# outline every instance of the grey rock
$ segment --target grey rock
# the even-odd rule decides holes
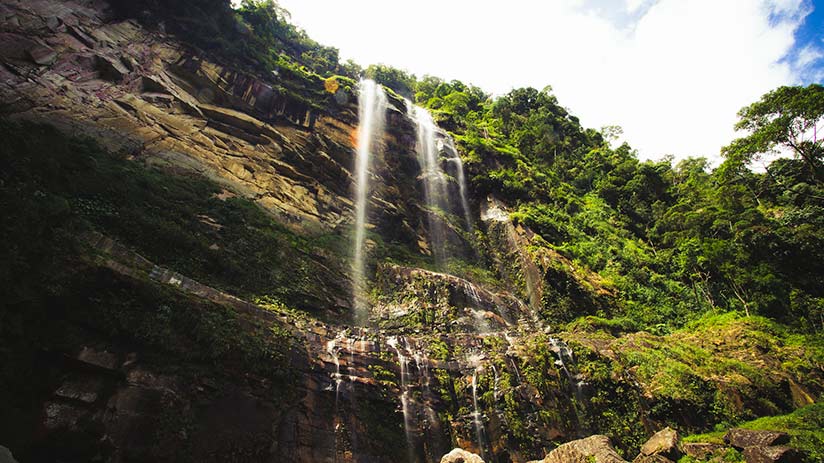
[[[784,446],[754,446],[744,449],[743,455],[747,463],[794,463],[800,461],[800,453],[795,449]]]
[[[642,447],[639,455],[633,462],[650,461],[656,460],[640,460],[638,458],[659,455],[671,461],[676,461],[682,456],[682,452],[679,446],[679,437],[677,432],[671,428],[667,427],[653,435]]]
[[[445,455],[441,458],[440,463],[484,463],[484,460],[478,455],[459,448],[455,448],[451,451]]]
[[[10,450],[4,446],[0,446],[0,463],[18,463],[13,456]]]
[[[627,463],[624,459],[619,456],[613,447],[608,437],[604,435],[594,435],[587,438],[569,442],[558,447],[550,452],[540,463]]]
[[[762,430],[750,430],[738,428],[732,428],[724,435],[724,442],[740,450],[750,447],[757,446],[769,446],[789,443],[789,435],[782,432]]]

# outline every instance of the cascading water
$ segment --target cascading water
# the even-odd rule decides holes
[[[439,264],[445,260],[445,231],[443,222],[434,216],[439,211],[448,211],[448,203],[446,199],[446,180],[439,162],[439,152],[436,137],[436,126],[429,112],[423,108],[413,105],[407,101],[408,111],[411,117],[415,120],[417,127],[417,137],[416,150],[418,162],[420,166],[424,189],[424,198],[426,206],[431,209],[427,215],[428,231],[434,257]]]
[[[395,351],[399,361],[401,377],[401,402],[404,421],[404,428],[407,444],[409,451],[409,461],[414,462],[414,444],[412,436],[412,426],[409,391],[407,373],[408,375],[407,366],[408,357],[402,353],[399,343],[399,339],[393,335],[387,339],[387,344]],[[404,338],[399,338],[402,342]]]
[[[335,366],[335,373],[331,376],[335,384],[335,391],[334,414],[333,418],[334,422],[334,427],[336,434],[340,426],[339,415],[339,396],[342,379],[340,368],[339,349],[338,342],[344,334],[343,330],[333,339],[328,341],[326,345],[326,351],[332,360]],[[334,460],[337,461],[338,451],[338,440],[336,436],[335,440],[334,453]]]
[[[380,85],[371,80],[361,80],[359,84],[359,122],[355,168],[355,234],[352,266],[353,294],[356,320],[362,323],[368,317],[367,310],[365,284],[365,251],[366,223],[369,185],[368,184],[368,173],[373,155],[376,153],[379,139],[382,135],[385,121],[385,115],[388,103],[385,93]]]
[[[477,394],[477,377],[481,366],[477,366],[473,372],[471,383],[473,400],[473,420],[478,444],[480,451],[481,457],[485,459],[485,454],[483,440],[483,425],[481,420],[481,416],[478,405]]]
[[[471,379],[471,383],[473,406],[473,412],[472,417],[476,435],[477,442],[480,452],[481,457],[485,459],[485,449],[483,435],[483,429],[482,416],[478,404],[477,389],[478,375],[482,369],[482,356],[477,354],[471,354],[467,359],[470,366],[474,367]]]
[[[515,357],[517,356],[517,352],[515,344],[515,339],[508,333],[504,333],[504,337],[507,342],[508,346],[507,351],[507,357],[510,361],[517,380],[517,384],[520,385],[522,381],[519,369],[515,361]]]
[[[551,337],[549,338],[551,349],[559,356],[555,363],[567,376],[569,387],[575,395],[574,407],[578,421],[578,431],[579,435],[584,435],[586,430],[584,429],[585,421],[582,408],[584,404],[584,398],[583,387],[585,383],[582,379],[581,375],[577,373],[573,373],[570,368],[574,366],[575,361],[571,350],[566,343],[562,340]]]
[[[474,224],[472,219],[467,196],[467,187],[462,160],[459,155],[454,145],[454,140],[447,135],[445,144],[449,150],[452,156],[449,161],[455,164],[456,168],[456,174],[459,187],[459,191],[461,199],[461,204],[464,216],[466,230],[471,232],[474,227]]]
[[[339,351],[338,342],[342,335],[342,331],[336,338],[327,342],[326,346],[326,350],[335,365],[336,370],[333,375],[333,379],[335,383],[335,412],[337,416],[340,385],[342,381],[340,366]]]
[[[499,395],[499,384],[500,380],[499,376],[498,371],[494,364],[492,364],[491,367],[493,371],[494,376],[493,391],[493,397],[495,401],[497,407],[497,402]]]

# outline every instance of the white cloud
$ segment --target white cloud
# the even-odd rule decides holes
[[[638,11],[648,0],[625,0],[625,8],[627,13],[632,14]]]
[[[605,10],[609,4],[598,0],[534,1],[421,0],[405,2],[374,0],[350,0],[344,3],[320,0],[279,0],[292,14],[292,19],[316,40],[340,48],[343,58],[351,58],[363,65],[381,62],[406,69],[418,75],[429,74],[473,83],[498,94],[519,86],[552,87],[561,102],[591,128],[616,123],[624,128],[625,137],[645,159],[671,154],[679,158],[694,155],[717,156],[720,148],[731,140],[737,111],[774,87],[794,82],[792,65],[781,60],[793,46],[793,33],[806,13],[802,0],[659,0],[628,0],[612,3],[613,12]],[[638,11],[630,25],[616,19]]]

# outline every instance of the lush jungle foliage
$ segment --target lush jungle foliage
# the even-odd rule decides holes
[[[812,141],[806,134],[824,116],[824,86],[781,87],[740,112],[737,128],[748,133],[722,150],[726,160],[714,170],[705,158],[690,158],[673,165],[670,157],[660,161],[641,161],[629,144],[613,146],[619,127],[586,128],[558,102],[551,89],[519,88],[495,99],[475,86],[425,75],[421,78],[383,64],[364,69],[352,63],[340,63],[337,50],[318,44],[289,22],[289,14],[273,0],[246,0],[235,10],[228,1],[157,0],[120,5],[122,11],[140,16],[136,9],[155,8],[196,45],[273,73],[273,81],[285,84],[299,80],[305,89],[322,85],[321,76],[366,75],[431,110],[440,125],[456,135],[478,199],[491,192],[512,206],[514,219],[538,232],[546,244],[572,260],[578,267],[598,273],[618,295],[614,308],[604,316],[629,316],[645,329],[669,331],[711,309],[733,310],[752,315],[762,315],[812,331],[824,329],[824,175],[822,141]],[[750,161],[777,148],[787,149],[793,157],[776,159],[762,173],[748,169]]]
[[[673,166],[670,160],[641,162],[628,144],[612,147],[604,133],[581,127],[577,119],[560,106],[550,90],[517,89],[497,99],[484,99],[483,93],[457,82],[435,82],[427,77],[416,96],[419,102],[432,108],[444,125],[452,129],[465,153],[478,193],[493,193],[518,206],[513,218],[533,228],[554,248],[580,265],[600,274],[619,291],[621,309],[611,315],[630,315],[648,328],[663,325],[676,326],[706,310],[716,308],[763,315],[810,330],[821,330],[824,322],[824,246],[824,191],[821,141],[792,141],[824,115],[823,87],[782,88],[741,112],[740,128],[753,131],[724,150],[728,157],[717,170],[710,170],[706,158],[686,159]],[[746,168],[753,154],[767,151],[775,145],[798,146],[797,157],[774,160],[763,174]],[[759,119],[784,121],[782,128],[762,128]],[[776,93],[792,95],[776,100]],[[783,103],[789,99],[800,109]]]

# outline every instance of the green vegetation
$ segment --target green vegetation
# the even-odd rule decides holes
[[[420,78],[385,65],[340,64],[337,49],[318,44],[288,21],[288,13],[272,0],[246,1],[236,10],[225,0],[113,1],[118,13],[156,23],[158,18],[193,47],[267,77],[278,92],[320,109],[333,105],[333,94],[352,91],[357,77],[365,74],[386,86],[395,104],[404,96],[429,109],[440,126],[454,134],[470,179],[475,203],[489,194],[505,202],[515,227],[529,227],[523,253],[535,263],[544,288],[537,312],[551,327],[564,326],[576,365],[560,365],[546,333],[523,333],[525,355],[506,357],[507,343],[488,336],[481,346],[451,345],[439,334],[449,331],[462,314],[447,285],[424,277],[402,282],[379,268],[372,299],[415,308],[383,324],[382,328],[424,332],[431,359],[447,362],[482,348],[487,357],[477,379],[480,407],[512,447],[535,453],[553,439],[536,433],[537,428],[554,430],[560,438],[591,431],[609,435],[625,456],[632,456],[648,436],[640,423],[671,424],[689,432],[729,426],[758,416],[779,414],[815,399],[797,385],[804,382],[814,396],[822,390],[821,361],[824,356],[824,194],[821,144],[801,137],[823,114],[822,86],[781,87],[741,111],[738,128],[751,132],[724,149],[725,162],[713,171],[705,158],[640,162],[631,146],[610,143],[621,128],[587,129],[559,102],[550,89],[521,88],[494,98],[475,86],[428,76]],[[26,395],[26,387],[42,378],[32,369],[38,352],[71,348],[87,340],[114,339],[143,348],[158,368],[173,363],[191,378],[206,370],[264,375],[282,399],[289,399],[291,336],[283,329],[97,266],[85,256],[80,236],[91,230],[110,236],[157,263],[277,313],[301,318],[329,316],[348,295],[344,235],[300,236],[273,220],[249,200],[236,197],[193,172],[151,168],[120,153],[108,153],[89,140],[69,138],[46,126],[0,121],[0,210],[3,214],[0,256],[0,339],[0,414],[16,415],[12,399]],[[439,269],[409,242],[370,229],[371,253],[381,261],[450,272],[492,289],[526,292],[526,272],[513,257],[496,254],[502,238],[492,228],[463,235],[473,243]],[[402,459],[403,421],[390,396],[357,398],[366,431],[383,454]],[[785,415],[746,422],[740,426],[786,430],[812,458],[823,458],[821,403]],[[445,407],[437,412],[449,423],[470,417],[471,393],[465,374],[434,367],[431,389]],[[747,169],[749,161],[778,147],[788,148],[799,158],[774,160],[762,174]],[[397,374],[382,365],[368,365],[369,373],[388,391],[400,383]],[[429,211],[459,231],[461,223],[445,211]],[[397,360],[386,350],[376,356],[388,364]],[[717,438],[717,434],[690,437],[697,440]]]
[[[751,132],[723,150],[728,160],[713,172],[703,158],[687,159],[673,166],[670,159],[640,162],[630,145],[611,146],[621,127],[586,128],[552,95],[552,89],[521,88],[494,99],[475,86],[430,76],[418,77],[379,63],[363,69],[352,63],[340,64],[336,49],[320,45],[290,23],[288,13],[273,0],[245,1],[234,11],[227,0],[166,0],[162,2],[116,2],[121,13],[140,18],[144,9],[175,20],[168,23],[184,38],[209,51],[277,76],[277,86],[319,107],[329,104],[331,93],[324,86],[352,88],[352,79],[364,73],[387,86],[393,95],[410,97],[430,110],[440,125],[453,133],[464,157],[476,198],[491,193],[510,204],[515,222],[529,226],[544,239],[540,246],[559,252],[585,274],[593,271],[613,298],[604,299],[598,287],[564,277],[563,272],[550,272],[545,280],[550,288],[541,312],[546,319],[570,321],[580,314],[632,318],[642,328],[663,334],[676,329],[705,312],[720,309],[765,316],[810,331],[824,329],[824,252],[821,142],[804,141],[802,134],[822,116],[822,86],[781,87],[741,111],[738,128]],[[801,159],[776,159],[763,174],[743,169],[754,156],[779,146],[788,148]],[[384,250],[408,263],[403,251],[386,246]]]
[[[90,140],[69,139],[50,127],[27,124],[19,125],[0,122],[0,133],[5,141],[0,157],[6,168],[3,173],[4,195],[3,209],[10,233],[19,234],[9,242],[16,243],[32,231],[48,242],[47,234],[70,230],[94,229],[121,241],[156,263],[173,269],[199,281],[251,300],[261,296],[270,296],[289,306],[309,310],[328,307],[335,294],[345,294],[345,290],[328,269],[331,264],[317,254],[333,255],[341,248],[339,236],[307,237],[298,236],[279,224],[248,200],[237,197],[221,198],[222,189],[204,178],[187,172],[176,174],[142,165],[104,151]],[[13,245],[6,249],[8,262],[16,262],[21,269],[33,264],[14,254],[17,248]]]
[[[789,446],[799,449],[805,452],[806,461],[814,462],[824,460],[824,403],[816,403],[796,410],[786,415],[768,416],[737,424],[735,427],[753,430],[767,430],[784,432],[790,435]],[[723,436],[726,431],[718,431],[709,433],[685,436],[684,442],[700,442],[723,443]]]
[[[657,423],[660,427],[670,425],[688,433],[715,428],[726,429],[743,420],[788,412],[814,398],[788,393],[787,385],[802,381],[810,387],[820,387],[819,359],[824,358],[824,340],[819,333],[809,335],[794,333],[785,326],[765,318],[737,313],[710,313],[663,337],[643,332],[624,334],[624,324],[609,322],[592,317],[567,325],[580,372],[591,386],[593,393],[588,403],[587,413],[592,424],[630,448],[639,446],[646,438],[631,424],[643,418]],[[607,347],[616,354],[612,360],[595,353],[596,346]]]

